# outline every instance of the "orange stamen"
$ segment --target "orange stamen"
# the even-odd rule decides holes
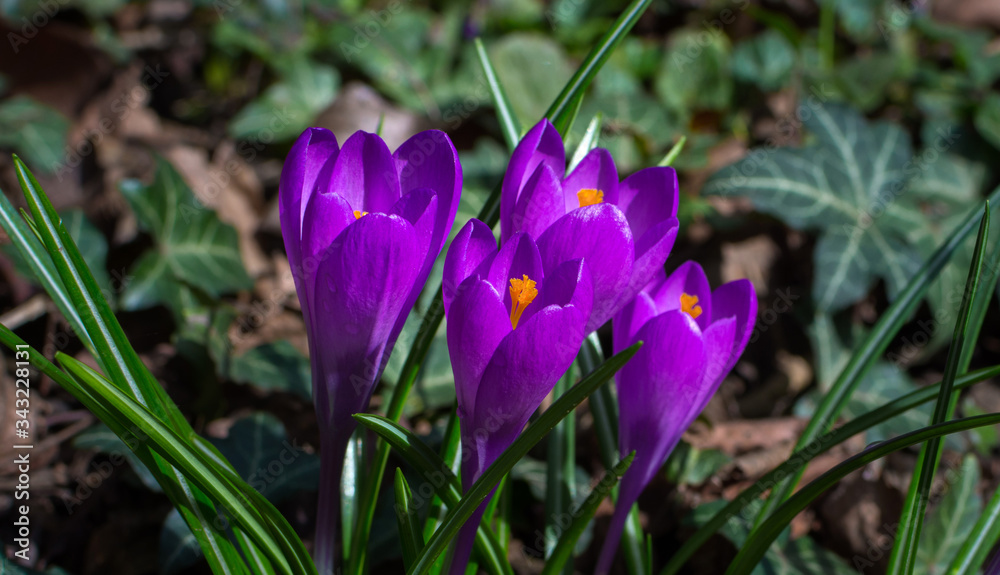
[[[604,195],[603,191],[595,189],[588,189],[584,188],[577,192],[577,195],[580,207],[588,206],[598,204],[604,202]]]
[[[512,328],[516,328],[520,318],[526,306],[532,302],[538,294],[535,281],[529,279],[528,275],[524,274],[522,279],[518,279],[514,278],[510,279],[510,293],[512,302],[510,320],[511,318]]]
[[[364,212],[357,210],[353,210],[353,214],[356,219],[360,219],[363,216],[367,215],[369,212],[366,211]]]
[[[683,292],[680,297],[681,311],[690,315],[693,319],[697,319],[702,313],[702,308],[698,305],[699,299],[697,295],[689,295]]]

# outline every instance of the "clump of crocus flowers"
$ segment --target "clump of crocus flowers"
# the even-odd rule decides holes
[[[567,175],[564,142],[552,124],[543,119],[525,135],[514,152],[504,178],[500,203],[500,244],[489,226],[473,218],[455,237],[445,259],[442,283],[448,346],[454,374],[463,454],[461,480],[466,491],[510,445],[573,361],[585,336],[612,319],[615,352],[643,340],[644,346],[616,376],[620,411],[620,451],[637,455],[623,480],[610,531],[597,566],[599,574],[609,570],[627,512],[742,353],[753,327],[757,304],[752,287],[745,279],[711,290],[700,266],[689,261],[667,276],[663,268],[677,234],[678,185],[675,171],[664,166],[642,170],[621,181],[608,150],[593,149]],[[316,545],[319,571],[333,572],[340,483],[346,445],[355,426],[352,414],[364,411],[407,316],[452,228],[462,184],[456,149],[442,132],[420,132],[392,154],[377,135],[358,132],[340,148],[331,132],[310,128],[296,141],[282,171],[280,198],[282,229],[309,337],[315,402],[322,435],[322,469]],[[451,573],[464,573],[487,499],[461,530],[451,556]]]

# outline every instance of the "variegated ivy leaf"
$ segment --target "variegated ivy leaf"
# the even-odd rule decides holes
[[[152,184],[146,185],[136,180],[123,181],[120,188],[136,215],[140,228],[152,234],[156,247],[139,258],[130,271],[130,278],[121,302],[124,309],[138,309],[159,304],[167,305],[176,314],[181,314],[184,304],[182,296],[189,286],[213,297],[253,286],[242,262],[235,229],[221,222],[213,211],[198,201],[178,172],[167,162],[159,160],[155,178]]]
[[[829,312],[844,308],[864,296],[879,278],[885,280],[891,299],[901,290],[923,260],[913,243],[926,227],[927,220],[906,192],[909,179],[919,175],[923,168],[914,160],[909,137],[897,126],[882,122],[870,123],[854,110],[835,104],[821,104],[813,98],[799,107],[799,114],[812,142],[801,148],[756,148],[743,160],[716,173],[707,183],[704,190],[706,194],[749,197],[759,210],[775,215],[794,228],[820,231],[816,248],[813,296],[819,310]]]

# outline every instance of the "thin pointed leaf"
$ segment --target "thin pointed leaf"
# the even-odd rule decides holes
[[[94,357],[100,360],[84,327],[82,320],[62,282],[60,277],[37,232],[31,229],[26,220],[19,216],[17,211],[5,195],[0,191],[0,222],[12,242],[32,271],[39,284],[45,289],[56,306],[73,328],[75,333]]]
[[[619,458],[617,434],[618,428],[617,403],[610,386],[602,386],[590,397],[590,408],[594,421],[595,431],[597,435],[600,454],[605,467],[610,470]],[[620,541],[621,551],[626,560],[626,568],[631,575],[638,575],[645,571],[644,562],[645,552],[639,515],[638,506],[634,504],[628,516]],[[603,357],[603,350],[596,333],[591,333],[584,342],[579,355],[579,359],[582,371],[587,372],[593,371]],[[617,501],[617,488],[613,496]]]
[[[458,506],[452,509],[442,525],[429,540],[416,565],[407,573],[421,575],[427,572],[464,523],[509,470],[561,420],[571,413],[585,399],[615,374],[636,352],[641,347],[642,341],[637,343],[612,357],[559,398],[502,453],[497,459],[466,492]],[[355,415],[357,419],[363,416]]]
[[[855,352],[817,408],[795,446],[797,451],[813,443],[816,438],[832,426],[849,401],[864,375],[886,350],[894,337],[920,304],[927,289],[975,227],[980,218],[978,207],[966,219],[922,266],[881,317]],[[763,506],[757,519],[758,525],[794,488],[801,476],[801,470],[794,475],[779,482],[774,487],[770,496]],[[1000,198],[1000,186],[990,194],[988,200],[992,206]]]
[[[457,474],[460,464],[460,454],[459,450],[460,440],[460,432],[457,408],[453,406],[445,431],[442,443],[441,459],[445,466]],[[435,494],[424,528],[423,535],[425,540],[430,537],[440,524],[447,512],[446,508],[439,495]]]
[[[941,382],[932,385],[923,387],[860,416],[825,434],[791,454],[787,460],[761,477],[738,495],[698,529],[671,558],[666,566],[661,570],[660,575],[674,575],[680,572],[686,561],[726,523],[728,519],[741,513],[745,507],[762,495],[781,477],[785,477],[798,473],[814,458],[857,434],[936,398]],[[1000,365],[965,374],[955,382],[955,388],[960,390],[985,380],[1000,376]]]
[[[421,440],[395,422],[387,418],[370,414],[355,414],[354,418],[362,425],[375,433],[380,437],[421,474],[427,483],[432,486],[448,508],[453,509],[459,504],[462,496],[461,487],[458,479],[447,465]],[[475,549],[485,568],[495,574],[508,574],[512,572],[494,535],[485,526],[480,525],[476,538]]]
[[[890,440],[875,444],[864,451],[842,462],[796,492],[756,529],[750,535],[727,570],[725,575],[743,575],[751,573],[768,549],[794,517],[824,492],[849,474],[889,454],[932,439],[977,428],[1000,423],[1000,414],[990,414],[959,419],[927,427]]]
[[[599,111],[591,120],[568,165],[567,173],[572,172],[575,167],[583,160],[586,155],[598,145],[603,115]]]
[[[944,374],[931,423],[939,424],[951,419],[959,395],[954,389],[954,383],[958,376],[967,370],[967,363],[971,356],[964,348],[974,346],[974,341],[968,339],[973,303],[980,283],[989,231],[990,209],[988,201],[985,206],[975,247],[973,263],[970,268],[956,326],[946,362]],[[941,441],[937,437],[930,440],[922,447],[906,498],[887,573],[892,574],[911,574],[917,562],[918,546],[930,492],[941,454]]]
[[[562,531],[561,520],[569,511],[575,496],[575,413],[571,415],[559,423],[548,436],[548,441],[545,504],[546,508],[545,537],[545,557],[549,558]],[[577,371],[574,363],[558,382],[553,390],[553,397],[558,398],[571,387]],[[564,575],[573,575],[571,566],[564,570]]]
[[[117,386],[164,421],[169,421],[173,428],[187,436],[195,434],[170,398],[141,361],[128,341],[71,236],[30,170],[15,155],[14,162],[18,179],[33,217],[26,221],[42,241],[69,297],[73,307],[78,312],[85,332],[92,343],[102,366]],[[188,522],[212,567],[227,573],[226,563],[232,561],[235,552],[225,533],[198,511],[202,506],[211,504],[204,494],[187,485],[185,477],[162,463],[155,453],[146,463]]]
[[[424,546],[417,518],[417,510],[412,507],[412,493],[401,470],[397,467],[394,485],[396,504],[395,508],[404,564],[404,567],[408,569],[413,563],[419,550]]]
[[[576,72],[550,107],[546,115],[557,127],[564,126],[567,130],[579,104],[580,99],[606,61],[652,2],[652,0],[633,0],[591,51]]]
[[[673,145],[663,159],[659,162],[658,167],[664,167],[671,166],[673,163],[683,150],[687,140],[687,136],[681,136],[677,143]]]
[[[476,38],[474,42],[476,51],[494,102],[497,118],[500,124],[502,133],[508,150],[512,152],[520,140],[521,134],[521,128],[493,65],[480,38]]]
[[[608,470],[585,500],[570,515],[573,519],[571,524],[560,537],[546,563],[541,575],[556,575],[564,566],[572,568],[571,562],[573,551],[578,540],[592,519],[602,501],[611,493],[634,459],[634,451],[624,459]]]
[[[122,431],[120,424],[127,421],[131,426],[133,436],[138,433],[144,434],[147,444],[184,476],[217,501],[237,523],[241,525],[274,565],[284,573],[315,572],[315,568],[299,562],[300,555],[288,546],[288,541],[280,537],[274,539],[272,526],[259,513],[260,500],[255,501],[246,495],[252,488],[244,490],[234,489],[229,480],[219,470],[219,466],[205,461],[206,457],[197,449],[193,449],[177,434],[163,423],[144,407],[83,363],[59,352],[56,358],[79,385],[102,400],[102,405],[88,406],[103,411],[108,425],[117,433]]]

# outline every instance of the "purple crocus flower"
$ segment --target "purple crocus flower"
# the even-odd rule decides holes
[[[616,353],[637,341],[645,344],[616,375],[619,407],[619,449],[622,454],[636,452],[633,463],[622,480],[615,511],[598,563],[597,574],[605,574],[609,570],[630,508],[664,463],[683,433],[705,407],[723,379],[733,367],[747,345],[755,323],[757,304],[754,289],[748,280],[732,281],[712,291],[703,270],[696,262],[687,261],[667,277],[663,270],[613,320],[613,346]]]
[[[405,320],[419,294],[452,226],[463,182],[456,149],[446,135],[438,131],[421,132],[402,144],[394,154],[376,134],[356,132],[340,148],[334,134],[323,128],[309,128],[294,143],[281,173],[279,200],[282,233],[309,337],[314,401],[321,431],[322,451],[316,561],[320,572],[333,572],[336,524],[339,519],[339,492],[344,455],[348,440],[356,425],[351,415],[365,410]]]
[[[543,119],[524,136],[512,156],[503,181],[500,209],[502,237],[505,241],[521,230],[536,238],[546,272],[571,259],[584,258],[592,274],[594,306],[586,328],[589,334],[605,323],[638,293],[664,264],[677,235],[678,184],[675,170],[668,167],[644,168],[619,183],[616,166],[608,150],[597,148],[588,153],[570,174],[564,177],[566,166],[564,144],[557,130],[547,119]]]
[[[580,259],[567,260],[551,270],[543,270],[541,254],[529,234],[515,233],[498,249],[491,229],[474,218],[460,231],[448,251],[444,265],[443,298],[447,322],[447,340],[455,379],[463,456],[461,473],[463,487],[467,490],[520,433],[530,417],[571,364],[583,340],[593,298],[592,284],[588,266]],[[460,531],[452,561],[452,574],[463,574],[487,499]]]

